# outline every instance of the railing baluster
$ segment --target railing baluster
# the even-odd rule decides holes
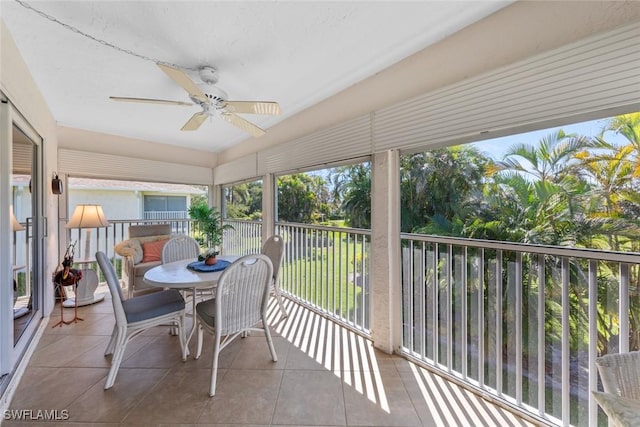
[[[439,246],[436,242],[434,245],[433,257],[432,255],[433,263],[433,300],[431,309],[431,313],[433,321],[433,360],[436,365],[440,362],[440,347],[439,343],[440,339],[439,310],[439,278],[440,274],[439,267]]]
[[[467,344],[468,336],[467,323],[468,319],[467,304],[468,291],[467,276],[467,268],[468,256],[467,247],[464,247],[463,250],[461,274],[461,317],[462,318],[460,331],[461,339],[461,363],[462,377],[466,380],[468,375],[467,356]]]
[[[478,270],[478,290],[479,294],[478,299],[478,373],[478,381],[481,388],[485,390],[485,378],[484,374],[485,366],[485,355],[484,351],[485,345],[485,318],[484,313],[485,283],[484,279],[485,275],[484,265],[485,265],[484,253],[485,249],[481,247],[478,262],[479,266]]]
[[[496,343],[495,347],[496,361],[496,391],[498,396],[502,396],[503,384],[502,385],[503,378],[503,353],[502,349],[503,345],[503,295],[502,285],[503,263],[503,253],[500,249],[496,254],[496,275],[495,279],[496,293]]]
[[[561,301],[562,307],[562,338],[561,349],[562,353],[561,360],[561,367],[562,419],[563,426],[568,426],[570,423],[570,362],[570,327],[569,323],[570,319],[569,313],[570,309],[569,290],[570,273],[569,268],[569,261],[567,257],[562,257],[561,273],[562,291]]]
[[[589,354],[589,390],[597,390],[597,384],[598,374],[595,362],[597,355],[597,338],[598,330],[597,303],[598,299],[597,278],[597,272],[598,264],[596,260],[589,260],[588,284],[589,302],[589,342],[588,348]],[[591,393],[589,393],[589,419],[594,421],[593,425],[597,419],[598,408],[596,402]]]
[[[523,356],[522,323],[522,313],[523,307],[522,288],[523,284],[522,277],[522,252],[516,252],[515,279],[515,307],[514,311],[515,317],[515,348],[516,354],[515,359],[516,365],[515,369],[516,391],[516,402],[519,406],[522,402],[522,379],[523,371],[522,360]]]
[[[454,289],[453,274],[454,267],[453,262],[453,245],[447,245],[446,264],[446,284],[445,282],[446,289],[446,303],[447,305],[446,314],[447,354],[447,359],[446,364],[449,372],[453,371],[453,350],[454,346],[453,333],[454,322],[453,315],[453,291]]]
[[[546,379],[545,372],[546,363],[545,362],[546,339],[545,335],[546,313],[545,307],[546,295],[545,257],[544,254],[538,254],[536,258],[537,259],[538,283],[538,329],[537,331],[538,337],[538,406],[539,410],[538,415],[543,416],[546,412],[546,390],[545,383]]]
[[[620,286],[619,287],[619,317],[620,321],[619,344],[619,352],[629,352],[629,298],[630,300],[629,291],[630,283],[629,268],[629,264],[625,263],[621,263],[619,267]]]

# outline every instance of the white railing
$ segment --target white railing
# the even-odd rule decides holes
[[[262,243],[262,223],[259,221],[254,221],[234,219],[225,219],[224,223],[232,226],[234,230],[225,230],[224,234],[222,254],[244,255],[260,252]]]
[[[402,234],[403,306],[403,353],[509,405],[553,424],[584,426],[607,425],[589,391],[600,388],[594,359],[601,354],[639,350],[638,309],[640,305],[640,255],[451,238]],[[630,303],[636,311],[630,316]]]
[[[352,229],[288,223],[278,223],[275,228],[285,241],[285,253],[280,273],[280,286],[284,294],[290,298],[328,316],[344,325],[365,334],[369,333],[369,231]],[[223,243],[223,253],[243,255],[260,252],[262,225],[261,221],[252,221],[225,219],[225,224],[233,225],[234,229],[226,231]]]
[[[188,211],[145,211],[143,214],[144,219],[149,220],[163,220],[184,219],[189,219]]]
[[[286,223],[278,223],[275,228],[285,241],[285,254],[280,273],[280,287],[287,296],[353,329],[365,334],[369,334],[370,324],[369,265],[370,231],[365,230]]]

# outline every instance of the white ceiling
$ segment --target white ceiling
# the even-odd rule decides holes
[[[203,65],[213,65],[219,69],[218,87],[227,92],[230,100],[255,100],[278,101],[283,113],[279,116],[242,115],[246,119],[266,129],[409,56],[507,5],[512,1],[348,1],[30,1],[26,3],[48,15],[93,37],[116,46],[119,50],[77,33],[13,1],[0,0],[0,13],[59,125],[219,153],[250,138],[242,131],[216,117],[208,119],[197,132],[180,131],[181,126],[201,107],[124,103],[109,100],[109,96],[156,98],[190,102],[187,93],[157,67],[155,60],[195,69]]]

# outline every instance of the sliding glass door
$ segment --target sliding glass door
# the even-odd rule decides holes
[[[39,321],[42,317],[44,281],[43,251],[45,234],[43,208],[44,191],[43,162],[43,141],[25,119],[8,103],[2,103],[0,109],[0,127],[2,147],[0,151],[0,186],[0,211],[10,221],[3,220],[0,230],[2,237],[0,252],[0,264],[2,271],[0,286],[0,374],[6,380],[14,369],[25,351],[38,326]]]

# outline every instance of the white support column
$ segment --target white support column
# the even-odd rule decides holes
[[[399,152],[395,150],[374,154],[372,162],[372,182],[371,207],[372,211],[370,260],[371,288],[371,332],[375,347],[390,354],[399,347],[401,343],[402,324],[401,315],[401,263],[399,234],[400,230],[400,191]]]
[[[209,185],[208,188],[208,192],[209,206],[214,206],[218,208],[219,212],[223,213],[222,212],[222,187],[219,185]]]
[[[262,201],[262,242],[264,243],[270,235],[275,234],[276,210],[276,198],[275,177],[271,172],[263,176]]]

